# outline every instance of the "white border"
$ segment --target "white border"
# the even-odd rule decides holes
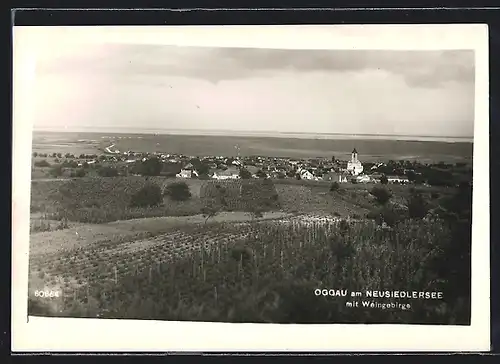
[[[14,61],[13,202],[12,351],[233,351],[237,350],[256,351],[278,350],[327,351],[484,351],[490,350],[489,217],[489,183],[488,27],[480,24],[457,25],[401,25],[281,26],[139,27],[20,27],[14,27]],[[78,42],[96,40],[114,42],[188,45],[303,49],[475,49],[476,61],[474,171],[482,171],[474,173],[472,270],[473,274],[472,299],[472,323],[470,327],[450,326],[387,325],[281,325],[198,323],[123,320],[32,318],[26,323],[28,270],[31,132],[30,84],[34,69],[37,47],[50,47],[50,43],[57,41]]]

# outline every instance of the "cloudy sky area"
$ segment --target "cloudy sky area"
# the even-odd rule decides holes
[[[35,128],[113,127],[128,128],[219,130],[279,132],[460,136],[473,136],[474,104],[474,51],[287,50],[263,49],[186,47],[140,44],[93,44],[66,46],[53,45],[50,50],[38,56],[35,83]]]

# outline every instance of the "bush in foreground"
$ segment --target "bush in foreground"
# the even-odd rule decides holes
[[[392,196],[392,194],[385,188],[376,186],[375,188],[374,186],[370,192],[375,198],[378,204],[383,205],[384,205],[389,201]]]
[[[158,185],[151,183],[141,188],[139,191],[132,195],[131,202],[131,207],[148,207],[157,206],[163,202],[163,199],[161,189]]]
[[[191,193],[189,187],[186,182],[174,182],[167,185],[163,194],[167,196],[171,199],[175,201],[185,201],[191,198]]]

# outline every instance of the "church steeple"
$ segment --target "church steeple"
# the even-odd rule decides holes
[[[357,157],[358,153],[355,147],[352,152],[352,162],[355,163],[358,161]]]

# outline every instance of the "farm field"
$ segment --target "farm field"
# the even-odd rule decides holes
[[[391,229],[383,229],[366,215],[377,205],[370,193],[371,185],[354,185],[331,192],[327,184],[274,183],[280,207],[256,219],[244,211],[222,211],[208,220],[200,213],[202,180],[186,180],[192,193],[190,201],[176,202],[164,197],[164,207],[139,208],[133,211],[127,208],[130,195],[146,183],[144,177],[111,177],[107,178],[85,178],[62,181],[34,181],[32,187],[32,221],[49,221],[56,227],[47,231],[32,231],[30,242],[30,313],[52,316],[148,318],[171,320],[250,322],[319,322],[347,322],[468,323],[468,296],[454,292],[451,278],[443,278],[437,264],[451,248],[455,229],[435,219],[425,220],[399,219]],[[417,302],[411,311],[400,312],[367,310],[354,316],[345,307],[345,300],[312,296],[314,289],[324,287],[355,289],[392,289],[439,290],[447,292],[450,300],[438,302]],[[391,206],[403,206],[410,193],[410,186],[388,186],[392,193]],[[435,189],[422,191],[433,207],[440,206],[441,200],[458,194],[456,189],[440,188],[439,198],[431,199]],[[63,296],[46,301],[35,298],[32,293],[38,289],[59,290]],[[147,180],[164,187],[172,183],[172,179],[154,177]],[[93,221],[87,217],[99,210]]]
[[[440,250],[446,247],[448,231],[439,224],[431,222],[407,223],[392,231],[384,231],[367,222],[313,224],[306,226],[298,221],[283,225],[276,222],[221,224],[209,228],[186,226],[152,237],[112,243],[105,242],[52,255],[33,256],[30,263],[32,277],[30,291],[42,288],[60,289],[62,296],[51,301],[44,314],[75,317],[142,318],[169,320],[305,323],[309,322],[426,323],[449,323],[458,320],[457,324],[464,323],[465,302],[415,302],[413,310],[399,312],[366,310],[360,315],[345,307],[346,300],[314,296],[310,293],[316,288],[331,287],[347,287],[351,290],[376,289],[426,290],[449,291],[450,287],[435,278],[436,268],[431,257],[438,258]],[[33,299],[31,309],[35,312],[43,308]],[[438,242],[442,244],[429,244],[428,239]],[[389,264],[380,265],[381,260]]]

